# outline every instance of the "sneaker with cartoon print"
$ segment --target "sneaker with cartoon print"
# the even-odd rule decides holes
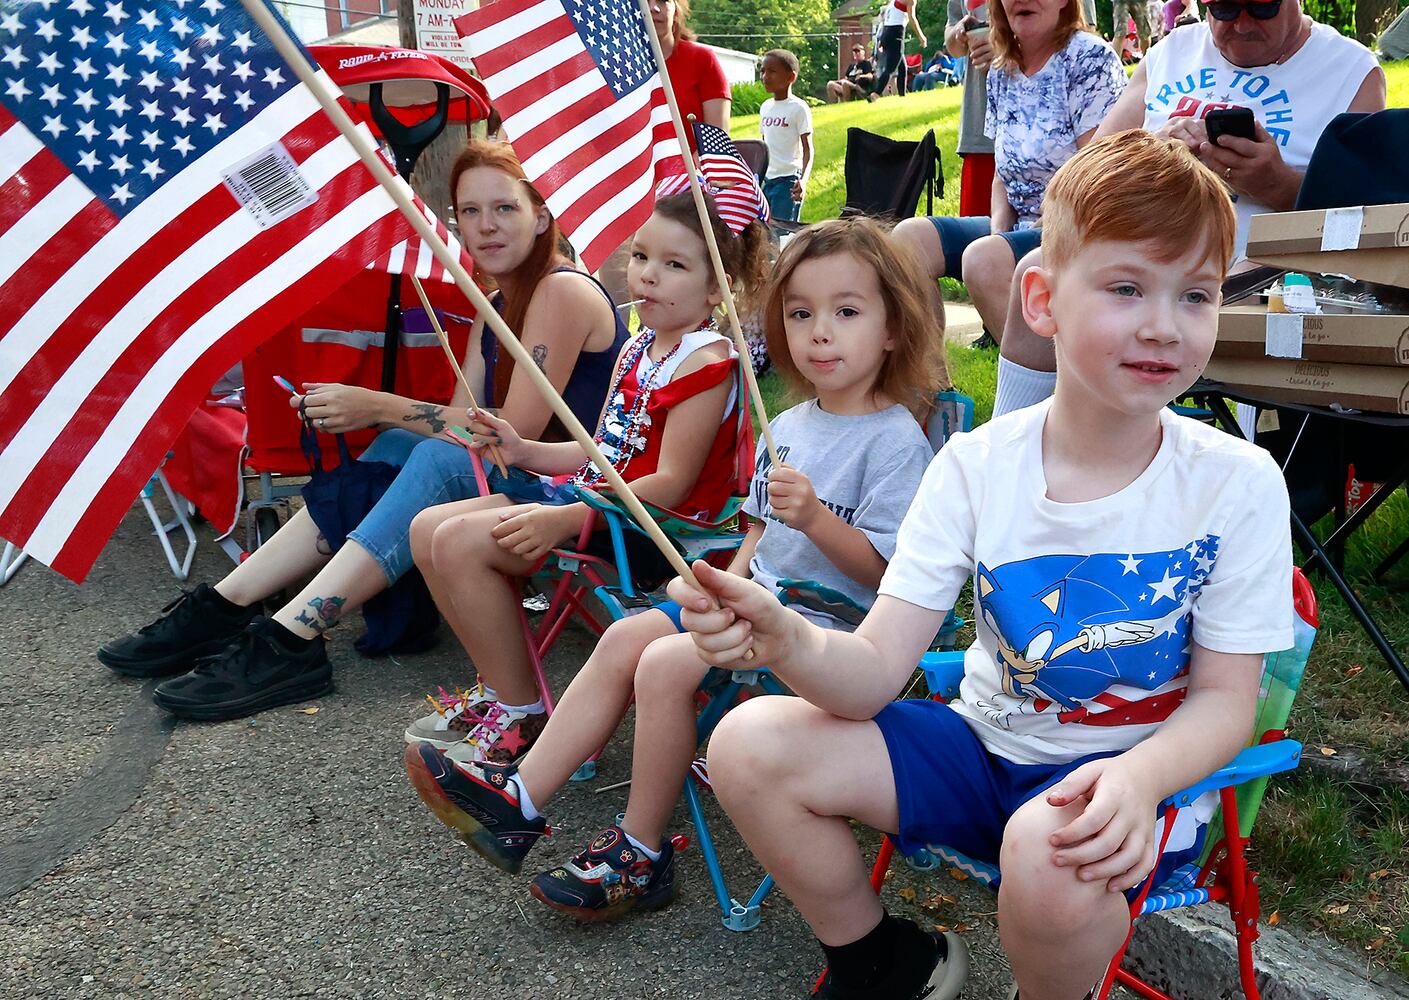
[[[509,778],[515,770],[513,766],[489,764],[458,764],[427,742],[412,742],[404,750],[405,768],[415,790],[440,821],[456,832],[463,841],[493,865],[511,874],[517,874],[527,853],[540,837],[551,833],[544,818],[527,819],[511,789]]]
[[[630,843],[620,826],[612,826],[590,843],[584,851],[568,861],[537,876],[530,889],[533,896],[550,907],[569,913],[579,921],[594,922],[618,919],[634,908],[653,910],[666,906],[676,898],[675,855],[682,842],[673,837],[663,840],[658,858],[653,861]]]

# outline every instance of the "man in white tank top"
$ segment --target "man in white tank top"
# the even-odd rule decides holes
[[[1292,210],[1311,153],[1324,128],[1341,112],[1375,112],[1386,107],[1386,79],[1372,52],[1304,14],[1299,0],[1207,0],[1200,4],[1205,21],[1175,29],[1148,53],[1092,139],[1138,127],[1183,141],[1228,184],[1234,197],[1238,223],[1233,264],[1244,259],[1249,219],[1254,214]],[[1010,308],[1002,336],[995,416],[1041,401],[1051,394],[1056,368],[1051,341],[1039,337],[1026,326],[1019,305]],[[1250,107],[1256,119],[1256,139],[1222,136],[1217,147],[1209,143],[1204,117],[1213,107]],[[1014,288],[1025,269],[1040,264],[1040,249],[1022,258],[1014,277]]]
[[[1229,1],[1206,4],[1208,21],[1176,29],[1150,51],[1142,68],[1147,77],[1144,89],[1131,88],[1143,96],[1143,128],[1186,141],[1207,165],[1223,176],[1233,192],[1239,221],[1234,257],[1243,257],[1250,216],[1263,212],[1288,210],[1294,205],[1301,179],[1320,134],[1333,117],[1345,111],[1383,108],[1385,101],[1385,78],[1373,54],[1366,47],[1301,13],[1297,0],[1284,0],[1272,18],[1258,21],[1247,8],[1271,10],[1277,0],[1242,4]],[[1215,146],[1209,142],[1203,118],[1211,109],[1228,107],[1250,107],[1258,124],[1255,141],[1226,136]],[[1122,128],[1119,103],[1097,135]],[[1219,20],[1216,15],[1236,13],[1235,20]]]

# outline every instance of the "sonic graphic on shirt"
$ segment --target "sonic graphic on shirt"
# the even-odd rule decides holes
[[[1208,534],[1179,549],[1147,553],[1039,556],[990,568],[979,563],[976,579],[980,615],[995,637],[1003,693],[1024,703],[1016,710],[1025,715],[1058,707],[1060,721],[1093,725],[1087,704],[1116,684],[1153,692],[1188,670],[1190,647],[1189,631],[1192,606],[1217,557],[1219,538]],[[1161,716],[1173,709],[1162,705]]]

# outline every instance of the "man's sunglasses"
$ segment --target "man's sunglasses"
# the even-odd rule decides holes
[[[1212,0],[1204,4],[1210,16],[1216,20],[1226,22],[1235,21],[1244,11],[1254,19],[1264,21],[1273,19],[1278,15],[1283,0],[1253,0],[1245,3],[1232,0]]]

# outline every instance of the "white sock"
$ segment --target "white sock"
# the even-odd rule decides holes
[[[497,701],[497,692],[491,687],[481,684],[481,690],[484,696],[488,700],[493,701]]]
[[[500,701],[498,703],[503,710],[510,712],[518,712],[531,715],[544,713],[545,707],[541,698],[530,704],[520,706],[510,705]]]
[[[658,861],[662,853],[659,849],[653,850],[649,848],[636,838],[623,829],[623,831],[629,843],[652,861]]]
[[[1029,369],[1009,360],[1000,354],[998,361],[997,384],[993,413],[994,418],[1040,402],[1052,396],[1056,382],[1056,373]]]
[[[522,780],[516,772],[508,776],[508,781],[516,788],[519,806],[525,818],[531,821],[537,819],[541,815],[534,804],[528,791]]]

